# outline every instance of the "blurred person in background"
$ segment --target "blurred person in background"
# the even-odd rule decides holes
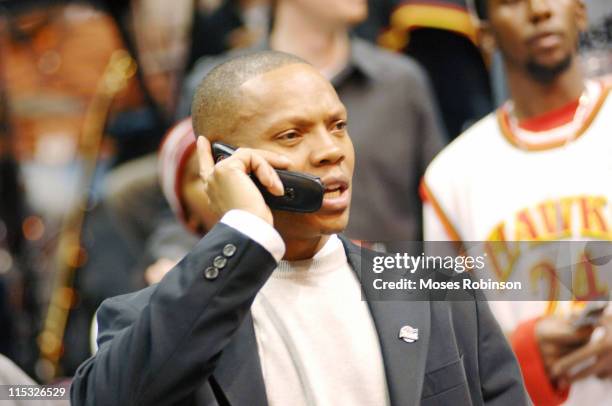
[[[421,221],[418,184],[425,167],[442,146],[444,139],[429,85],[429,79],[421,67],[412,59],[391,53],[350,35],[350,28],[365,20],[368,10],[367,0],[278,0],[273,4],[273,26],[268,39],[255,47],[241,52],[245,53],[263,49],[271,49],[295,54],[308,61],[333,83],[351,118],[350,129],[356,153],[355,186],[351,218],[346,233],[351,239],[390,244],[420,239]],[[202,58],[188,76],[179,107],[179,117],[189,116],[189,105],[197,84],[212,68],[233,54],[218,58]]]
[[[6,114],[2,117],[9,130],[3,134],[3,154],[8,165],[3,173],[2,204],[13,211],[4,218],[8,236],[23,241],[24,261],[13,255],[12,264],[33,268],[33,274],[24,278],[22,282],[25,294],[16,289],[9,290],[17,325],[21,331],[27,331],[28,339],[21,338],[18,345],[35,339],[35,332],[24,327],[29,323],[38,326],[51,293],[51,281],[55,272],[55,252],[62,219],[74,209],[73,205],[80,193],[75,190],[81,166],[80,144],[88,108],[100,94],[98,87],[113,53],[123,47],[120,34],[111,17],[83,2],[53,1],[0,1],[2,16],[0,48],[2,99]],[[138,105],[141,99],[136,84],[133,80],[124,92],[120,93],[111,108],[110,116]],[[30,348],[29,353],[17,356],[16,361],[34,376],[33,361],[37,354]],[[114,145],[107,140],[102,147],[102,162],[112,154]],[[16,305],[29,295],[35,305],[22,312]],[[23,195],[18,192],[17,181],[20,177],[24,191]],[[74,346],[70,346],[67,357],[74,353]]]
[[[3,136],[3,151],[13,163],[3,173],[3,208],[25,211],[25,205],[31,207],[31,215],[15,216],[8,214],[5,219],[9,236],[18,235],[34,248],[27,258],[37,275],[25,281],[27,292],[33,295],[37,307],[45,308],[51,293],[51,280],[55,277],[54,258],[62,220],[83,209],[75,202],[85,194],[89,198],[82,242],[85,265],[75,278],[75,299],[68,324],[65,371],[69,373],[86,355],[82,332],[91,314],[103,299],[142,286],[131,283],[132,276],[124,271],[135,260],[117,237],[118,231],[109,220],[108,208],[96,205],[101,195],[101,180],[109,166],[116,165],[156,150],[173,112],[179,83],[189,51],[189,35],[193,14],[192,1],[174,1],[169,11],[168,2],[97,0],[88,1],[4,0],[0,2],[1,15],[0,50],[3,114],[3,124],[10,121],[10,134]],[[105,98],[102,83],[115,51],[124,49],[139,62],[139,66],[126,89],[114,95],[108,111],[99,112],[99,100]],[[85,158],[81,149],[86,128],[100,128],[104,135],[100,155],[94,158],[98,167],[90,190],[78,190],[78,185],[90,182],[80,179]],[[19,172],[23,173],[24,199],[18,201],[19,194],[11,190]],[[165,205],[162,199],[153,199],[150,213]],[[21,296],[11,289],[11,303],[19,303]],[[29,373],[33,372],[31,362],[18,361]],[[10,262],[17,264],[17,257],[12,256]],[[146,205],[140,205],[141,211],[146,212]],[[81,310],[89,316],[80,317]],[[94,114],[87,113],[93,107]],[[36,278],[41,282],[34,286]]]
[[[431,79],[434,94],[440,108],[441,116],[449,138],[453,139],[477,120],[483,117],[493,109],[490,80],[487,71],[487,60],[479,50],[477,36],[477,24],[470,12],[470,0],[369,0],[371,12],[367,20],[356,27],[356,34],[391,50],[403,53],[417,60],[424,68]]]
[[[464,133],[437,156],[427,170],[423,184],[426,240],[480,241],[490,245],[491,266],[500,280],[522,280],[538,298],[529,301],[493,301],[490,306],[502,327],[509,333],[532,399],[538,405],[577,404],[608,405],[612,388],[612,317],[606,314],[594,327],[578,328],[571,323],[586,302],[609,295],[609,277],[597,264],[586,261],[584,266],[575,265],[569,283],[573,300],[564,300],[565,282],[556,262],[558,245],[551,244],[552,251],[531,256],[514,241],[573,241],[569,246],[582,259],[592,255],[579,241],[587,239],[610,240],[612,190],[610,186],[612,142],[610,131],[612,108],[609,82],[584,78],[578,50],[579,36],[587,27],[587,12],[582,0],[480,0],[476,2],[482,22],[482,45],[488,53],[499,48],[503,57],[511,98],[498,109]],[[554,267],[548,272],[537,273],[541,264]],[[537,288],[548,284],[548,292]],[[511,259],[503,256],[512,251]],[[520,274],[522,268],[531,274]]]

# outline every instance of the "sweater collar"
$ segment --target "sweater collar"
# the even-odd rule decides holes
[[[334,234],[328,240],[322,248],[311,259],[295,261],[291,261],[281,260],[272,275],[273,278],[304,278],[327,273],[339,269],[344,266],[347,266],[348,262],[345,250],[338,236]]]

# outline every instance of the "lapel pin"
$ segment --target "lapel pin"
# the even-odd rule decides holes
[[[412,343],[418,340],[418,329],[408,325],[406,325],[401,328],[399,332],[399,338],[403,340],[408,343]]]

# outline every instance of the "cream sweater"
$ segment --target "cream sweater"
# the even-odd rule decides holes
[[[366,302],[362,300],[359,281],[348,263],[341,241],[334,234],[312,260],[290,262],[282,261],[256,297],[252,309],[256,336],[268,401],[271,406],[330,405],[365,405],[380,406],[390,404],[378,336]]]

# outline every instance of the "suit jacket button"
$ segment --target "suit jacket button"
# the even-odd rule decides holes
[[[204,272],[204,274],[205,278],[209,280],[213,280],[217,278],[219,274],[219,269],[211,266],[212,267],[207,267]]]
[[[223,249],[223,255],[227,257],[232,257],[235,253],[237,249],[235,245],[233,244],[226,244]]]
[[[218,256],[214,258],[213,263],[214,267],[219,268],[217,269],[222,269],[226,266],[227,262],[227,258],[226,258],[222,256]]]

